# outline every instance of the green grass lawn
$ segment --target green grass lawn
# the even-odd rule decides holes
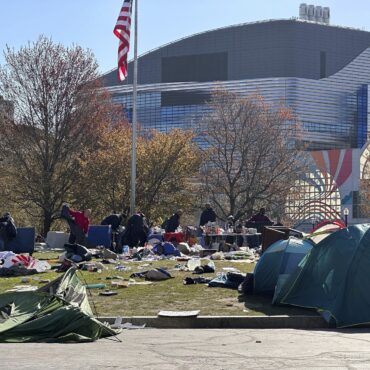
[[[115,265],[105,265],[106,269],[100,273],[96,272],[79,271],[78,276],[88,284],[99,283],[105,283],[107,289],[117,292],[116,296],[99,296],[100,289],[89,289],[91,306],[99,316],[156,316],[160,310],[182,311],[195,310],[200,310],[200,315],[238,316],[243,315],[291,315],[316,314],[312,311],[288,307],[271,306],[271,297],[253,296],[244,296],[233,290],[221,288],[211,288],[204,284],[186,285],[182,284],[184,277],[189,276],[195,277],[200,275],[192,275],[191,272],[171,271],[177,264],[185,264],[181,262],[165,260],[152,262],[123,262],[122,265],[128,266],[132,269],[126,273],[115,270]],[[163,267],[168,269],[174,278],[165,281],[155,282],[151,285],[135,286],[130,286],[126,288],[113,288],[110,284],[113,277],[118,276],[127,280],[132,272],[144,271],[155,267]],[[203,277],[212,278],[225,267],[234,267],[243,272],[252,272],[255,264],[239,263],[228,261],[215,261],[216,267],[216,274],[203,274]],[[61,274],[56,272],[48,272],[30,276],[31,285],[41,286],[40,280],[54,279]],[[1,278],[0,293],[5,291],[17,285],[25,285],[21,281],[21,276],[12,278]],[[57,254],[41,252],[35,254],[35,258],[44,259],[56,258]],[[144,281],[139,278],[135,278],[136,281]],[[142,266],[149,263],[149,266]]]

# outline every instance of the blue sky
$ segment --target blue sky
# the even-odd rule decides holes
[[[4,50],[6,44],[16,49],[30,41],[35,41],[40,34],[51,36],[53,40],[68,45],[76,43],[93,51],[99,63],[101,72],[107,71],[115,67],[118,42],[112,32],[117,17],[123,0],[0,0],[0,51]],[[139,0],[139,54],[180,38],[211,29],[241,23],[268,19],[287,18],[298,15],[299,4],[304,1],[286,0],[198,0],[191,1],[179,0]],[[361,28],[370,31],[370,0],[319,0],[306,3],[331,7],[331,24]],[[1,51],[0,64],[5,62]]]

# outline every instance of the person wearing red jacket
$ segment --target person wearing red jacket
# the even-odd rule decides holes
[[[69,208],[69,213],[74,220],[76,224],[80,227],[84,234],[87,234],[90,221],[89,219],[91,212],[92,211],[88,209],[81,212],[82,211],[77,211],[70,209]]]
[[[61,216],[62,218],[66,219],[69,226],[70,230],[69,244],[79,244],[84,246],[88,246],[87,237],[88,227],[89,229],[91,210],[86,208],[84,211],[77,211],[70,208],[68,204],[63,204]]]

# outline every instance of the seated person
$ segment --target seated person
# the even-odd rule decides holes
[[[263,227],[265,226],[269,226],[273,225],[273,223],[265,214],[266,211],[265,208],[261,208],[259,212],[250,218],[246,223],[246,227],[256,228],[258,232],[262,232]]]
[[[61,217],[65,219],[69,225],[70,231],[70,235],[68,243],[71,244],[79,244],[84,246],[88,246],[87,236],[88,228],[89,228],[91,211],[90,209],[86,209],[83,211],[77,211],[70,208],[68,204],[64,203],[62,208]]]
[[[17,229],[14,221],[9,212],[7,212],[1,217],[0,218],[0,251],[2,251],[6,250],[6,243],[17,236]]]

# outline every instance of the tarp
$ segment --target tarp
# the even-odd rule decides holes
[[[274,294],[277,285],[280,287],[287,278],[296,268],[305,255],[311,250],[312,244],[308,241],[301,240],[291,236],[288,240],[280,240],[274,243],[263,253],[256,266],[254,272],[254,292],[258,294]]]
[[[346,226],[344,222],[340,220],[336,220],[330,221],[331,220],[326,220],[321,222],[313,229],[312,233],[308,236],[313,242],[317,244],[327,237],[329,235],[334,232],[338,231],[339,229],[346,228]]]
[[[159,243],[155,245],[152,249],[153,253],[157,254],[158,255],[162,255],[169,256],[167,255],[180,256],[181,254],[180,252],[172,243],[168,242],[162,242],[164,243]]]
[[[370,323],[370,224],[362,224],[340,230],[330,235],[312,249],[310,254],[296,273],[292,275],[286,283],[288,287],[287,292],[281,299],[281,303],[318,309],[329,322],[334,322],[338,328]]]
[[[76,274],[76,268],[70,268],[64,275],[36,291],[30,292],[9,292],[0,295],[0,342],[86,342],[117,334],[117,332],[94,318],[87,296],[86,289]]]
[[[35,270],[38,272],[43,272],[52,268],[47,261],[40,261],[28,255],[16,254],[11,251],[4,251],[0,253],[0,269],[8,269],[12,267],[23,267],[30,270]]]

